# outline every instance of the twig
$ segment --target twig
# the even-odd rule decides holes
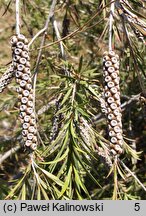
[[[49,23],[51,19],[54,14],[55,7],[57,3],[57,0],[52,0],[52,3],[50,9],[49,14],[44,27],[45,30],[43,35],[42,38],[40,46],[40,48],[37,58],[36,65],[34,70],[33,81],[33,98],[34,110],[36,114],[35,107],[35,98],[36,98],[35,96],[36,84],[38,71],[41,58],[42,54],[42,48],[45,42],[46,35]],[[38,137],[40,136],[38,130],[37,133]]]
[[[59,31],[57,22],[54,18],[54,15],[52,18],[52,22],[56,35],[58,42],[59,40],[61,54],[61,58],[64,60],[66,60],[65,52],[63,44],[63,40],[62,42],[61,37]],[[70,73],[67,67],[66,66],[65,64],[64,66],[64,72],[66,76],[70,76]]]
[[[126,171],[127,169],[127,172],[131,174],[131,176],[135,177],[134,178],[144,190],[145,192],[146,190],[146,188],[143,184],[137,177],[125,164],[126,163],[123,163],[119,158],[119,161],[121,164],[125,169]]]
[[[51,5],[49,14],[45,24],[45,28],[44,26],[45,31],[43,35],[41,43],[40,48],[37,59],[36,64],[34,71],[33,83],[34,93],[34,105],[35,103],[35,95],[36,83],[38,71],[39,65],[41,59],[42,53],[42,48],[45,42],[45,39],[47,30],[50,20],[54,14],[55,7],[57,3],[57,0],[52,0],[52,4]]]
[[[20,19],[19,6],[20,2],[21,1],[17,0],[16,1],[15,5],[16,3],[15,7],[16,5],[16,35],[19,35],[20,33]]]
[[[112,39],[113,25],[113,17],[115,6],[115,2],[111,3],[110,13],[109,22],[109,51],[113,50],[112,49]]]
[[[57,40],[60,40],[61,38],[59,31],[57,22],[54,18],[54,15],[52,18],[52,23],[56,34]],[[65,53],[63,43],[61,40],[59,43],[61,52],[61,55],[62,59],[66,60],[65,59]]]
[[[14,147],[9,150],[5,153],[4,153],[2,157],[0,157],[0,166],[4,161],[5,160],[12,155],[18,151],[21,147],[20,145],[15,147]]]
[[[47,111],[50,107],[55,106],[55,105],[57,101],[57,99],[54,99],[49,102],[47,103],[49,104],[42,106],[44,107],[40,107],[42,108],[38,110],[37,115],[40,115]]]
[[[44,33],[45,30],[46,32],[46,27],[45,27],[38,32],[36,34],[31,40],[28,45],[29,48],[36,39],[38,37],[43,33]]]

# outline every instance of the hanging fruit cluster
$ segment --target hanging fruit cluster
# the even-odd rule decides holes
[[[33,97],[33,92],[31,75],[30,68],[30,61],[28,45],[28,41],[24,35],[20,34],[18,36],[14,36],[11,38],[12,52],[13,65],[16,81],[19,85],[17,91],[19,94],[18,96],[19,100],[19,104],[20,116],[22,123],[22,135],[24,142],[25,147],[26,147],[32,150],[35,150],[37,146],[37,137],[36,132],[37,134],[36,124],[36,120],[34,108]]]
[[[119,73],[119,56],[114,53],[116,52],[110,51],[109,52],[105,52],[103,58],[103,66],[104,86],[104,93],[106,109],[107,118],[108,122],[108,126],[110,141],[111,152],[115,155],[123,153],[122,152],[122,147],[123,141],[122,130],[121,113],[121,109],[120,105],[121,105],[120,99],[120,95],[119,80],[120,82]]]
[[[13,67],[12,63],[7,70],[2,76],[0,79],[0,94],[6,87],[6,86],[10,83],[14,76]]]

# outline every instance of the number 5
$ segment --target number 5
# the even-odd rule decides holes
[[[140,203],[135,203],[134,211],[135,209],[135,211],[139,211],[140,209]]]

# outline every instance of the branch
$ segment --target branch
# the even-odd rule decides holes
[[[20,16],[19,9],[20,1],[18,0],[16,0],[15,7],[16,5],[16,35],[19,35],[20,33]]]
[[[4,154],[4,155],[0,157],[0,166],[4,161],[5,160],[9,157],[11,156],[18,151],[21,147],[20,145],[15,147],[14,147],[9,150],[5,153]]]
[[[43,35],[41,43],[40,48],[37,59],[36,64],[34,71],[33,81],[34,95],[34,106],[35,104],[35,93],[36,83],[38,71],[39,65],[41,59],[42,53],[42,48],[45,42],[45,39],[47,31],[48,26],[50,21],[54,14],[55,7],[57,3],[57,0],[52,0],[52,4],[51,5],[49,14],[44,27],[45,30]]]
[[[111,3],[110,13],[109,22],[109,51],[113,50],[112,49],[112,39],[113,25],[113,17],[115,6],[115,2]]]
[[[123,163],[120,159],[119,161],[121,164],[125,169],[126,171],[127,169],[127,172],[131,174],[131,176],[135,177],[134,178],[139,184],[143,189],[145,192],[146,190],[146,189],[142,182],[138,179],[136,175],[124,164],[126,163]]]
[[[36,34],[31,40],[28,45],[29,48],[38,36],[39,37],[42,33],[44,33],[45,30],[46,32],[46,28],[45,27],[38,32]]]
[[[54,18],[54,15],[52,18],[52,22],[55,32],[57,39],[59,42],[61,54],[61,58],[64,60],[66,60],[65,52],[64,48],[63,44],[64,45],[60,35],[57,22]],[[64,72],[66,76],[70,76],[70,73],[67,67],[64,65]]]
[[[59,31],[57,22],[54,18],[53,16],[52,18],[52,22],[55,32],[57,39],[58,40],[62,39],[61,38],[60,33]],[[65,59],[65,53],[63,43],[61,40],[59,43],[61,52],[61,55],[62,59],[66,60]]]

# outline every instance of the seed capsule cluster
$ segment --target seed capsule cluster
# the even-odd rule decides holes
[[[59,99],[57,99],[55,105],[56,109],[55,110],[55,115],[53,119],[52,130],[50,134],[50,141],[51,141],[55,140],[58,134],[59,130],[59,122],[61,117],[60,113],[59,116],[57,113],[60,109],[61,108],[61,104]]]
[[[120,106],[121,104],[120,99],[120,95],[119,80],[120,82],[119,73],[119,56],[114,53],[116,52],[111,51],[109,52],[105,52],[103,58],[103,65],[104,87],[104,94],[106,106],[106,110],[108,125],[110,141],[111,145],[110,144],[111,150],[111,151],[114,155],[123,153],[122,152],[122,146],[123,142],[122,129],[121,114],[121,110]]]
[[[30,61],[28,45],[28,41],[25,37],[25,36],[21,34],[17,36],[14,36],[11,38],[12,50],[13,63],[16,80],[16,81],[19,85],[17,92],[20,94],[18,95],[19,103],[20,116],[22,123],[22,135],[24,142],[25,147],[30,148],[28,149],[35,150],[37,147],[37,138],[36,131],[37,133],[36,126],[36,119],[34,110],[33,95],[32,82],[30,68]]]
[[[0,79],[0,94],[12,80],[14,76],[14,74],[13,65],[11,64],[4,74],[2,76]]]

